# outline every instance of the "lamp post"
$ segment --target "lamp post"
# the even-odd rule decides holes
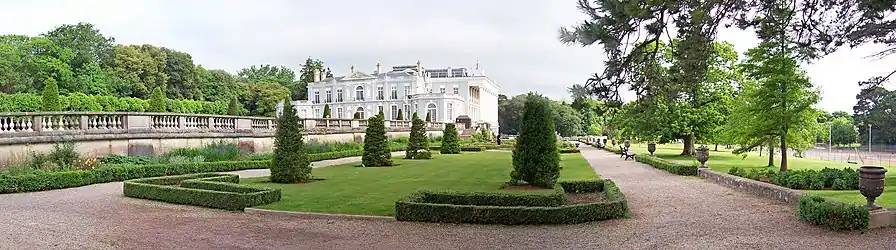
[[[829,155],[829,159],[827,160],[831,160],[830,157],[831,157],[832,149],[832,123],[829,123]]]
[[[871,124],[868,124],[869,141],[869,153],[873,152],[872,151],[872,133]]]

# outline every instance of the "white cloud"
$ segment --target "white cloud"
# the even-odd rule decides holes
[[[159,45],[191,53],[196,63],[211,68],[220,68],[233,72],[253,64],[281,64],[295,69],[309,56],[321,59],[337,74],[347,72],[350,66],[369,71],[379,62],[386,66],[413,63],[419,60],[429,67],[473,67],[477,59],[488,75],[502,86],[502,92],[512,95],[533,91],[541,92],[553,98],[566,98],[565,87],[573,83],[581,83],[600,68],[604,59],[599,45],[586,48],[564,46],[556,40],[557,28],[574,24],[585,17],[575,7],[575,1],[484,1],[462,0],[448,1],[391,0],[367,1],[212,1],[35,1],[6,1],[0,12],[0,33],[37,35],[61,24],[83,21],[93,23],[106,35],[115,37],[119,43]],[[892,58],[881,61],[872,61],[861,58],[874,50],[863,48],[855,51],[843,50],[805,68],[824,94],[820,107],[830,110],[851,110],[858,87],[856,82],[888,70],[887,64],[896,66]],[[756,43],[752,33],[727,29],[718,36],[733,43],[740,52]]]

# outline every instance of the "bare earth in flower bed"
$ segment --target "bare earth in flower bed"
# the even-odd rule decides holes
[[[526,249],[885,249],[896,244],[896,229],[873,230],[863,234],[856,232],[832,232],[798,221],[794,208],[784,204],[752,196],[719,186],[698,178],[676,176],[633,161],[624,162],[618,156],[584,147],[583,154],[604,178],[613,179],[627,196],[632,218],[562,226],[518,226],[450,224],[326,219],[306,219],[238,213],[197,207],[176,205],[122,197],[121,182],[42,192],[0,195],[0,248],[7,249],[505,249],[509,248]],[[249,170],[236,172],[244,177],[267,175],[266,170]],[[326,165],[317,161],[316,166]]]

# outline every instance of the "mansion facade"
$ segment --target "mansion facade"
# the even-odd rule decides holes
[[[389,71],[382,71],[378,62],[375,71],[369,73],[355,70],[353,65],[349,74],[344,76],[328,77],[329,73],[316,70],[314,74],[314,82],[308,84],[307,89],[308,96],[307,101],[292,101],[300,117],[323,118],[324,106],[328,104],[332,115],[328,118],[349,119],[356,117],[365,119],[382,111],[386,120],[397,120],[400,112],[404,120],[410,120],[415,111],[422,120],[429,114],[432,121],[453,123],[459,116],[468,116],[474,126],[484,126],[491,131],[498,131],[498,95],[500,88],[496,83],[484,75],[477,64],[476,69],[454,68],[427,69],[418,61],[416,65],[393,66]],[[282,104],[278,109],[278,115],[282,109]]]

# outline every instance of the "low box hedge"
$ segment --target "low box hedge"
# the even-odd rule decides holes
[[[578,149],[561,149],[558,151],[562,154],[579,153],[580,153],[580,150]]]
[[[564,190],[564,193],[580,193],[589,191],[603,192],[607,201],[578,204],[565,204],[557,206],[523,206],[514,199],[505,199],[500,202],[481,202],[488,203],[483,205],[469,204],[473,201],[484,201],[495,196],[488,197],[480,193],[453,193],[457,196],[472,196],[467,198],[437,199],[432,196],[430,191],[421,191],[396,201],[395,218],[400,221],[410,221],[454,223],[503,224],[511,225],[522,224],[570,224],[624,217],[628,214],[627,202],[624,195],[610,179],[579,182],[562,182],[557,186],[557,190]],[[555,193],[537,194],[549,197]],[[547,202],[548,198],[537,198],[543,201]],[[527,204],[537,204],[532,202]]]
[[[622,150],[617,148],[611,147],[604,147],[603,149],[607,151],[611,152],[615,154],[621,154]]]
[[[867,208],[858,205],[844,204],[834,201],[830,201],[822,197],[814,195],[805,195],[800,198],[799,203],[798,213],[801,220],[817,225],[823,226],[832,230],[867,230],[870,222],[870,214]]]
[[[696,175],[697,173],[698,166],[694,165],[686,165],[673,162],[669,161],[656,157],[648,155],[636,155],[635,160],[642,163],[649,165],[655,168],[661,169],[671,173],[679,175],[692,176]]]
[[[214,208],[240,211],[245,208],[275,202],[281,200],[281,191],[277,189],[259,188],[239,185],[239,176],[233,174],[202,173],[196,174],[147,178],[124,181],[123,194],[128,197],[147,199],[179,204],[193,205]]]
[[[223,172],[253,169],[262,169],[269,168],[270,159],[263,160],[229,161],[143,165],[106,165],[96,169],[54,172],[45,172],[22,175],[10,175],[0,174],[0,194],[5,193],[31,192],[76,187],[100,183],[131,180],[141,178],[165,176],[210,172]],[[362,149],[352,151],[342,151],[313,154],[309,154],[309,160],[314,161],[319,161],[359,156],[363,155]]]
[[[479,147],[481,146],[472,147],[468,146],[466,147],[461,147],[461,151],[473,152],[477,152],[484,151],[487,149],[484,147]]]
[[[565,204],[566,197],[562,188],[558,185],[553,191],[544,194],[540,193],[502,192],[503,193],[475,192],[434,191],[421,191],[422,199],[430,203],[450,204],[461,205],[508,206],[559,206]]]

